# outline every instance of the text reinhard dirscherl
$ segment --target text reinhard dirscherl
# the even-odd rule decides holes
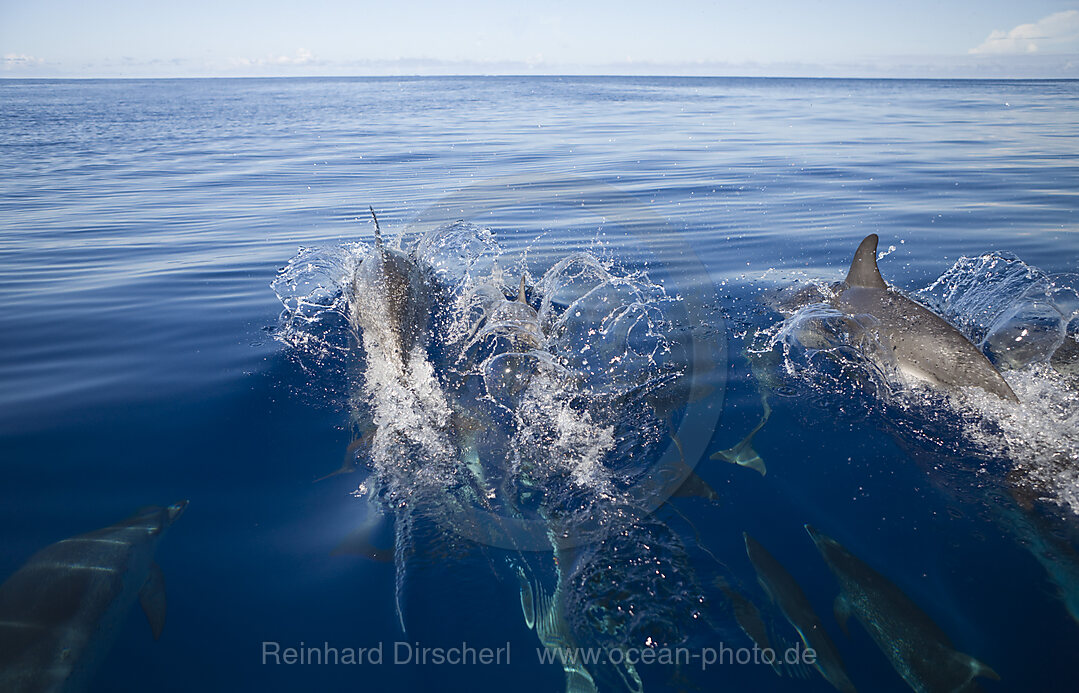
[[[376,665],[388,664],[407,665],[411,664],[426,665],[495,665],[510,664],[510,642],[501,647],[474,647],[465,642],[458,646],[440,647],[427,647],[415,642],[394,641],[388,649],[382,641],[370,647],[335,647],[326,642],[319,646],[310,646],[301,641],[297,646],[284,647],[275,641],[262,641],[262,664],[311,665]]]
[[[381,642],[368,647],[335,647],[326,642],[319,646],[310,646],[301,641],[297,645],[283,647],[278,641],[262,641],[262,665],[285,665],[511,665],[511,645],[508,641],[501,647],[474,647],[463,641],[459,646],[429,647],[417,643],[398,641],[388,644]],[[688,648],[684,647],[667,648],[663,647],[609,649],[601,648],[535,648],[539,663],[560,665],[651,664],[699,665],[702,670],[711,666],[760,664],[771,665],[777,663],[814,665],[816,661],[816,652],[799,644],[782,652],[757,646],[732,648],[721,642],[717,647]]]

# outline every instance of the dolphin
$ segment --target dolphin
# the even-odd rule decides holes
[[[763,476],[767,473],[765,461],[753,447],[754,438],[768,422],[772,413],[770,399],[773,393],[782,386],[778,374],[781,367],[781,358],[774,350],[758,351],[748,347],[745,352],[745,358],[758,385],[758,393],[762,409],[761,418],[753,429],[737,444],[729,448],[715,452],[710,456],[710,460],[721,460],[755,470]]]
[[[167,528],[180,517],[187,505],[187,500],[165,507],[147,507],[117,524],[57,542],[37,552],[0,587],[0,689],[8,693],[68,692],[83,690],[117,635],[133,602],[138,599],[149,621],[155,639],[159,638],[164,625],[166,606],[162,571],[153,560],[154,549]]]
[[[1059,372],[1066,375],[1079,376],[1079,337],[1074,337],[1070,335],[1066,335],[1060,346],[1055,350],[1050,359],[1050,365]]]
[[[768,630],[758,607],[750,600],[738,591],[725,579],[721,576],[717,576],[712,583],[723,592],[729,601],[736,621],[745,634],[762,650],[775,650],[769,637]],[[777,658],[770,663],[776,674],[782,676],[783,669],[780,665],[780,660]]]
[[[352,287],[351,318],[362,331],[365,339],[372,339],[377,351],[396,356],[402,366],[413,348],[419,345],[427,324],[432,303],[430,280],[413,253],[407,253],[398,248],[391,248],[384,243],[375,211],[370,208],[375,224],[375,249],[360,265],[353,279]]]
[[[1022,547],[1038,562],[1055,588],[1058,597],[1073,620],[1079,625],[1079,555],[1068,542],[1054,536],[1050,528],[1038,519],[1033,507],[1025,508],[1020,495],[1019,505],[1015,506],[1005,503],[999,503],[993,506],[993,512],[1001,526],[1011,533]],[[1012,495],[1019,496],[1017,489]]]
[[[504,296],[490,301],[484,307],[482,319],[477,322],[467,339],[466,349],[490,337],[505,337],[509,342],[510,350],[521,353],[526,353],[532,350],[542,349],[546,339],[541,326],[538,312],[526,299],[526,275],[522,273],[516,299],[506,300]]]
[[[878,236],[872,233],[863,240],[856,251],[845,281],[840,283],[829,303],[849,317],[868,315],[877,321],[871,328],[886,349],[890,350],[899,368],[904,374],[939,387],[975,386],[1014,403],[1019,401],[1009,385],[985,355],[952,325],[925,307],[888,286],[880,274],[876,260]]]
[[[974,678],[981,676],[999,680],[999,676],[991,668],[970,656],[956,651],[945,633],[908,597],[894,584],[853,555],[835,540],[806,525],[807,531],[840,583],[841,592],[835,603],[835,616],[846,632],[846,619],[852,612],[911,688],[920,693],[939,693],[977,690]]]
[[[762,429],[769,419],[771,414],[771,408],[766,394],[762,394],[761,399],[763,406],[762,416],[758,423],[745,437],[742,441],[730,448],[718,451],[710,456],[710,460],[721,460],[755,470],[763,476],[767,473],[766,465],[760,455],[752,446],[752,442],[757,433]]]
[[[759,583],[769,597],[779,608],[790,623],[798,632],[806,647],[815,651],[816,659],[813,665],[827,681],[839,691],[851,693],[856,690],[846,673],[839,652],[801,588],[793,577],[765,548],[748,534],[743,532],[746,550],[757,574]]]
[[[355,473],[362,467],[362,460],[360,454],[365,448],[370,448],[374,431],[372,425],[360,431],[347,447],[340,468],[316,479],[312,483],[317,483],[339,475]]]

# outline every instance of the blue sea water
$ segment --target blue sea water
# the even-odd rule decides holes
[[[987,304],[1019,304],[1042,276],[1056,289],[1079,288],[1079,83],[1071,81],[957,81],[504,77],[497,78],[0,81],[0,395],[0,575],[7,576],[46,544],[118,521],[141,506],[190,499],[190,506],[156,551],[168,583],[169,623],[156,643],[135,607],[90,690],[563,690],[562,668],[539,661],[540,641],[522,617],[521,590],[503,548],[432,538],[446,528],[417,528],[413,563],[398,565],[333,552],[360,521],[359,472],[312,483],[339,466],[353,434],[352,410],[363,375],[361,349],[321,354],[315,329],[288,332],[291,298],[312,296],[275,279],[326,280],[326,301],[373,238],[370,204],[388,237],[404,231],[406,244],[456,218],[489,230],[504,254],[507,290],[524,270],[536,282],[572,252],[589,252],[619,277],[646,276],[671,288],[671,303],[701,301],[679,327],[708,330],[719,347],[704,405],[707,430],[686,431],[705,453],[688,460],[719,497],[674,499],[643,523],[686,551],[670,595],[611,569],[583,573],[624,583],[628,596],[575,594],[564,609],[578,641],[646,648],[645,636],[690,647],[751,647],[713,581],[720,575],[757,605],[782,641],[798,640],[757,583],[741,537],[747,531],[769,549],[801,584],[860,690],[903,691],[906,685],[860,625],[843,635],[830,611],[839,586],[802,527],[806,522],[831,535],[897,585],[937,623],[957,649],[991,665],[1001,680],[979,679],[985,691],[1071,690],[1079,627],[1063,603],[1079,535],[1075,473],[1079,416],[1072,381],[1035,362],[1005,372],[1025,407],[1019,415],[992,402],[959,407],[931,399],[887,401],[789,349],[775,376],[791,379],[770,400],[775,411],[754,441],[768,474],[707,458],[741,439],[760,419],[762,376],[749,355],[784,318],[768,302],[773,290],[841,279],[861,238],[879,234],[883,277],[911,294],[950,278]],[[768,665],[700,665],[638,665],[645,690],[832,690],[814,670],[780,678]],[[262,662],[263,642],[386,648],[382,666],[275,665]],[[396,641],[431,647],[511,647],[510,665],[390,665]],[[942,293],[940,283],[918,295],[976,339],[1002,333]],[[1017,468],[1049,499],[1027,509],[1007,495]],[[625,680],[598,666],[600,690],[626,690]],[[597,635],[585,613],[631,625]],[[655,607],[701,598],[701,614]],[[624,618],[627,598],[652,619]],[[643,562],[655,557],[640,539],[630,549]],[[1014,269],[1018,284],[994,285],[993,278]]]

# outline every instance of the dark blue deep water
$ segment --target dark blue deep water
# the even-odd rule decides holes
[[[549,552],[489,546],[430,519],[452,502],[408,489],[408,474],[394,476],[357,453],[362,471],[313,482],[339,467],[364,411],[379,407],[362,348],[324,320],[348,294],[352,259],[370,250],[372,204],[388,237],[404,232],[404,245],[458,218],[503,251],[506,292],[526,269],[535,307],[545,295],[540,279],[561,259],[583,250],[613,274],[667,285],[670,328],[708,335],[710,371],[691,375],[708,386],[634,428],[624,410],[602,463],[622,470],[634,435],[671,451],[667,425],[675,426],[715,499],[679,498],[616,522],[602,513],[591,540],[558,556],[565,577],[558,611],[563,639],[603,649],[752,647],[721,584],[755,605],[775,642],[794,645],[799,637],[759,585],[741,535],[749,532],[793,574],[839,651],[850,679],[862,691],[909,690],[881,650],[853,618],[846,636],[831,613],[840,585],[802,527],[811,523],[900,588],[961,651],[992,667],[1001,679],[979,678],[982,691],[1073,691],[1079,635],[1079,393],[1073,349],[1079,327],[1079,141],[1079,82],[613,78],[247,79],[0,82],[0,578],[48,544],[119,521],[141,506],[191,500],[155,553],[167,580],[168,623],[155,643],[137,605],[130,609],[90,691],[566,690],[562,667],[539,661],[544,646],[522,616],[520,570],[551,587],[557,567]],[[822,344],[776,332],[784,318],[770,297],[783,288],[842,279],[859,240],[878,233],[883,277],[947,316],[1000,365],[1022,404],[885,388],[859,368],[849,336],[833,335],[822,350],[847,359],[819,358]],[[702,666],[699,657],[684,665],[637,664],[643,690],[833,691],[815,669],[781,670],[760,664]],[[380,482],[397,487],[397,523],[412,522],[394,563],[334,551],[376,507],[351,492]],[[264,644],[384,648],[383,664],[337,666],[263,663]],[[511,648],[509,665],[392,664],[396,641],[431,647]],[[708,458],[738,442],[761,418],[763,392],[774,411],[753,442],[768,474]],[[634,677],[608,663],[588,669],[599,691],[632,690]],[[296,325],[297,299],[312,276],[325,281],[311,326]],[[543,497],[568,504],[604,489],[590,476]],[[543,460],[578,454],[582,438],[553,443]],[[1010,358],[1013,332],[1038,352]],[[394,544],[394,513],[385,509],[382,545]],[[474,248],[461,257],[489,259],[495,251]],[[955,285],[979,300],[955,301]]]

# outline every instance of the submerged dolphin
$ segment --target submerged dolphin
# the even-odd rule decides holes
[[[908,597],[895,585],[849,552],[835,540],[806,525],[807,531],[840,583],[841,592],[835,603],[836,618],[846,631],[846,618],[853,613],[911,688],[920,693],[940,693],[977,690],[973,678],[981,676],[999,680],[999,676],[989,667],[970,656],[956,651],[945,633]]]
[[[775,650],[768,633],[768,629],[758,608],[753,602],[733,587],[721,575],[714,579],[713,584],[722,591],[730,603],[736,622],[746,635],[762,650]],[[777,657],[771,664],[776,674],[782,676],[784,671],[780,665],[780,661]]]
[[[755,470],[763,476],[767,473],[766,465],[760,455],[752,446],[753,439],[769,420],[771,413],[771,408],[766,395],[762,394],[761,398],[763,406],[762,416],[757,425],[737,444],[730,448],[718,451],[710,456],[710,460],[721,460]]]
[[[871,234],[862,241],[855,254],[845,281],[841,283],[830,303],[848,316],[869,315],[876,319],[875,330],[884,347],[890,350],[900,370],[910,376],[937,386],[955,387],[974,386],[1013,402],[1019,402],[1012,389],[985,355],[952,325],[928,309],[887,286],[876,264],[877,234]]]
[[[841,658],[835,645],[827,633],[800,586],[785,568],[760,544],[747,533],[743,533],[747,553],[757,574],[759,582],[768,596],[779,608],[790,623],[798,632],[806,647],[815,651],[816,659],[814,665],[824,678],[838,690],[848,693],[856,690],[846,674]]]
[[[153,560],[154,548],[166,529],[184,512],[187,500],[165,507],[144,508],[125,520],[108,527],[60,541],[37,552],[0,587],[0,689],[6,693],[69,692],[83,689],[114,640],[136,598],[140,601],[156,640],[164,627],[166,606],[162,571]]]
[[[430,280],[413,253],[407,253],[398,248],[388,247],[383,241],[377,218],[372,207],[371,212],[375,222],[375,249],[360,265],[353,280],[352,318],[363,333],[365,339],[373,339],[379,351],[397,356],[403,364],[414,347],[419,344],[427,324],[432,303]]]
[[[762,410],[761,418],[754,428],[738,443],[732,447],[715,452],[709,458],[713,460],[721,460],[755,470],[763,476],[767,473],[766,463],[753,446],[754,438],[768,422],[772,413],[770,400],[772,393],[779,389],[781,385],[779,374],[781,367],[781,359],[773,349],[758,351],[751,348],[745,350],[745,358],[758,385],[758,392]]]

